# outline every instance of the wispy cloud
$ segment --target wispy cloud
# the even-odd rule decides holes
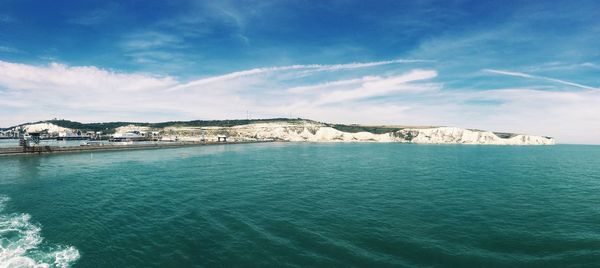
[[[5,53],[17,53],[19,54],[24,53],[23,51],[12,47],[4,46],[0,46],[0,53],[4,52]]]
[[[360,78],[331,81],[312,85],[294,87],[286,89],[285,92],[302,96],[314,96],[313,104],[319,105],[359,100],[399,93],[421,93],[440,89],[441,85],[434,83],[411,83],[413,82],[431,79],[437,77],[437,72],[433,70],[422,70],[416,69],[405,73],[385,77],[379,76],[365,76]]]
[[[439,89],[439,86],[435,84],[415,84],[410,82],[412,82],[431,79],[437,76],[437,72],[433,70],[414,70],[401,75],[389,77],[379,77],[372,79],[361,79],[364,81],[359,87],[348,90],[338,90],[322,94],[316,99],[316,104],[320,105],[332,103],[346,102],[355,100],[359,100],[373,97],[384,96],[399,92],[408,93],[417,93]]]
[[[127,35],[122,43],[122,47],[127,50],[140,50],[169,47],[170,48],[179,48],[184,46],[183,40],[179,37],[172,35],[164,33],[152,31],[143,32]]]
[[[538,72],[559,71],[579,71],[583,70],[583,71],[591,69],[600,69],[600,65],[590,62],[573,63],[563,62],[550,62],[535,65],[534,66],[530,66],[526,68],[527,72]]]
[[[286,90],[288,93],[298,94],[317,93],[323,90],[330,89],[340,88],[341,87],[354,86],[365,82],[377,80],[382,79],[377,76],[365,76],[365,77],[354,79],[350,79],[334,81],[330,81],[322,83],[311,85],[293,87]]]
[[[600,69],[600,64],[597,64],[589,62],[586,62],[581,64],[578,66],[584,67],[596,69]]]
[[[195,38],[211,34],[218,33],[232,37],[242,43],[247,44],[252,42],[246,33],[246,26],[249,20],[258,17],[263,9],[269,6],[268,0],[254,3],[249,7],[245,7],[241,9],[239,3],[232,3],[229,1],[196,1],[191,3],[185,12],[172,17],[168,17],[156,22],[155,27],[172,29],[183,36]]]
[[[140,66],[139,70],[149,70],[154,72],[168,70],[171,72],[178,72],[188,67],[190,63],[194,61],[194,56],[184,52],[188,46],[183,37],[158,31],[142,31],[124,35],[118,46],[118,47],[129,60],[129,64]]]
[[[502,75],[520,77],[529,79],[533,79],[546,81],[570,86],[585,89],[594,90],[598,89],[598,88],[590,86],[559,79],[541,76],[533,75],[525,73],[509,71],[502,70],[488,69],[484,69],[485,72]]]
[[[303,65],[295,65],[274,67],[256,68],[248,70],[240,71],[222,75],[205,78],[197,80],[171,88],[170,91],[174,91],[183,89],[193,87],[236,79],[243,77],[262,74],[277,72],[300,70],[323,71],[334,71],[364,68],[386,65],[393,64],[406,63],[429,62],[426,60],[417,60],[398,59],[394,60],[360,63],[334,64],[330,65],[317,64]]]

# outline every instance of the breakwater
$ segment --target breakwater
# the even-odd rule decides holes
[[[65,153],[87,152],[102,151],[134,150],[147,149],[158,149],[183,147],[209,145],[228,144],[261,143],[264,142],[272,142],[268,140],[262,141],[247,141],[225,142],[170,142],[150,143],[136,144],[138,143],[126,144],[103,144],[79,146],[51,146],[11,147],[0,148],[0,156],[5,155],[34,154]]]

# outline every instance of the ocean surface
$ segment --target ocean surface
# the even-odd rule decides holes
[[[270,143],[266,144],[220,145],[171,149],[46,155],[0,156],[0,268],[7,264],[20,265],[46,264],[51,267],[305,267],[600,267],[600,146],[557,145],[553,146],[495,146],[358,143],[346,144]]]

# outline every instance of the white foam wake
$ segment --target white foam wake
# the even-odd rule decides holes
[[[42,243],[41,228],[35,224],[30,222],[30,216],[27,214],[8,214],[4,213],[5,204],[10,200],[5,196],[0,196],[0,268],[35,267],[36,268],[57,267],[64,268],[68,267],[80,257],[77,248],[58,245],[46,245]]]

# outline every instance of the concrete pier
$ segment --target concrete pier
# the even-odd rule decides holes
[[[123,145],[115,144],[88,145],[84,146],[42,146],[20,147],[12,147],[0,148],[0,156],[7,155],[36,154],[65,153],[85,152],[106,151],[132,150],[149,149],[154,149],[173,148],[197,146],[208,145],[238,144],[270,142],[272,141],[242,141],[240,142],[226,142],[228,143],[220,142],[172,142],[135,144],[137,143]]]

